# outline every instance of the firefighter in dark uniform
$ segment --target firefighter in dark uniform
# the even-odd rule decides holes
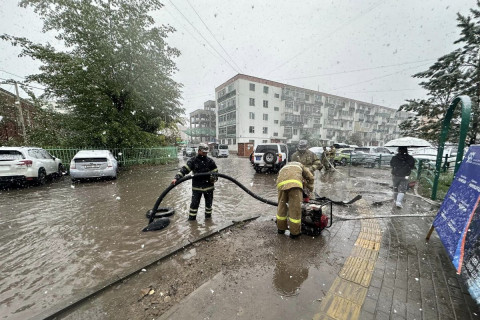
[[[209,149],[207,144],[201,143],[198,148],[198,152],[197,156],[190,158],[184,166],[179,171],[175,176],[171,183],[175,184],[178,179],[180,179],[192,171],[194,175],[192,179],[192,198],[190,207],[188,220],[196,220],[198,209],[202,195],[205,197],[205,219],[211,218],[212,214],[213,195],[214,189],[214,182],[219,178],[216,176],[211,176],[207,175],[203,176],[195,177],[195,174],[199,173],[218,172],[217,167],[213,159],[207,156]]]
[[[293,239],[301,235],[301,207],[303,199],[304,182],[306,182],[306,186],[310,193],[313,189],[314,183],[314,176],[308,169],[298,162],[290,162],[280,170],[277,180],[278,199],[277,220],[277,228],[279,234],[284,234],[289,224],[290,236]],[[288,216],[288,223],[287,220],[287,214]]]

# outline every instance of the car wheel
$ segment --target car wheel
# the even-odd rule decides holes
[[[263,160],[264,158],[265,163],[269,164],[273,164],[277,161],[276,156],[273,152],[266,152],[264,155]]]
[[[62,177],[65,170],[63,164],[59,164],[57,174],[58,177]]]
[[[347,159],[346,158],[342,158],[341,160],[341,164],[342,166],[346,166],[347,164]]]
[[[37,183],[40,185],[45,185],[46,181],[46,174],[45,169],[41,168],[40,168],[38,172]]]
[[[261,173],[262,169],[262,167],[256,166],[254,166],[254,168],[257,173]]]

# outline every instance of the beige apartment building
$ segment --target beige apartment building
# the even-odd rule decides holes
[[[399,124],[409,117],[409,113],[392,109],[382,106],[272,81],[242,74],[238,74],[215,89],[217,112],[216,134],[218,141],[229,145],[231,150],[237,150],[238,143],[289,143],[296,142],[306,135],[319,146],[343,142],[354,134],[359,138],[364,146],[382,146],[390,140],[400,137]]]

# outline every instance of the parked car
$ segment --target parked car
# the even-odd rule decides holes
[[[369,146],[367,147],[362,147],[354,148],[355,152],[360,151],[371,156],[372,157],[366,157],[366,165],[369,165],[373,167],[381,162],[381,165],[389,165],[391,158],[395,155],[390,150],[385,147],[381,147]]]
[[[273,170],[271,171],[278,172],[288,161],[288,149],[286,144],[279,144],[271,143],[269,144],[261,144],[257,145],[254,152],[252,156],[253,162],[253,166],[256,172],[259,173],[264,169]]]
[[[229,152],[228,145],[222,144],[214,144],[212,148],[211,155],[213,157],[217,157],[217,158],[221,157],[225,157],[225,158],[229,156]]]
[[[75,154],[70,163],[70,175],[73,182],[80,179],[99,178],[107,178],[116,179],[118,171],[118,162],[109,150],[81,150]]]
[[[334,163],[337,164],[343,165],[344,166],[348,163],[350,162],[351,153],[355,150],[352,148],[342,148],[344,149],[340,149],[336,150],[336,154],[334,159]]]
[[[422,160],[431,162],[435,165],[438,152],[438,149],[433,147],[420,147],[416,148],[411,148],[408,153],[418,160]],[[442,166],[446,164],[447,167],[453,166],[455,165],[458,148],[457,146],[452,147],[450,146],[445,146],[443,151],[442,160]]]
[[[308,149],[317,155],[319,159],[321,159],[323,152],[323,147],[312,147]],[[331,150],[330,149],[330,147],[326,147],[327,151]]]
[[[359,150],[354,150],[353,152],[352,150],[350,157],[352,166],[353,165],[362,165],[372,167],[376,166],[375,165],[375,156]]]
[[[60,159],[53,156],[44,149],[35,147],[0,147],[0,183],[7,184],[13,183],[36,182],[40,185],[45,184],[48,177],[61,176],[64,171],[64,167]]]
[[[197,152],[195,147],[189,146],[191,147],[186,147],[183,154],[186,157],[191,157],[196,156]]]

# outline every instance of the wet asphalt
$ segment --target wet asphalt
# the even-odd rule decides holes
[[[166,251],[191,237],[198,237],[230,221],[259,215],[261,219],[270,220],[276,209],[254,199],[230,182],[220,179],[216,186],[213,222],[203,221],[202,201],[197,224],[175,223],[186,219],[190,198],[190,184],[182,184],[169,193],[161,204],[174,208],[176,212],[168,229],[156,234],[140,232],[148,222],[145,213],[169,184],[178,168],[186,160],[179,156],[179,162],[172,165],[130,168],[121,172],[117,180],[72,184],[67,176],[41,187],[0,190],[0,260],[3,266],[0,281],[0,319],[26,319],[71,298],[81,290],[92,287],[121,271],[141,266],[148,256]],[[435,233],[427,244],[424,239],[439,205],[408,193],[404,209],[399,210],[391,206],[390,170],[355,167],[342,167],[331,173],[316,174],[315,192],[335,200],[348,200],[361,193],[363,199],[350,207],[334,206],[334,225],[317,240],[317,255],[308,255],[308,262],[294,281],[284,281],[291,276],[285,266],[268,266],[273,269],[248,278],[240,287],[228,282],[228,276],[220,274],[164,315],[164,319],[185,319],[194,312],[202,319],[249,318],[276,319],[328,318],[326,303],[338,275],[355,248],[365,222],[375,217],[382,235],[378,241],[379,249],[362,304],[355,314],[360,319],[479,319],[478,307],[472,302],[455,273],[438,238]],[[215,159],[220,172],[233,177],[261,197],[276,201],[275,174],[256,174],[247,159],[232,155],[226,159]],[[216,292],[216,308],[204,302],[211,297],[212,291]],[[287,237],[282,243],[282,250],[295,250]],[[239,270],[252,276],[253,270]],[[383,205],[372,206],[377,201],[385,201]],[[241,296],[223,290],[242,292]],[[228,297],[238,297],[230,302]],[[355,319],[351,314],[345,319]],[[252,300],[252,295],[260,298]]]

